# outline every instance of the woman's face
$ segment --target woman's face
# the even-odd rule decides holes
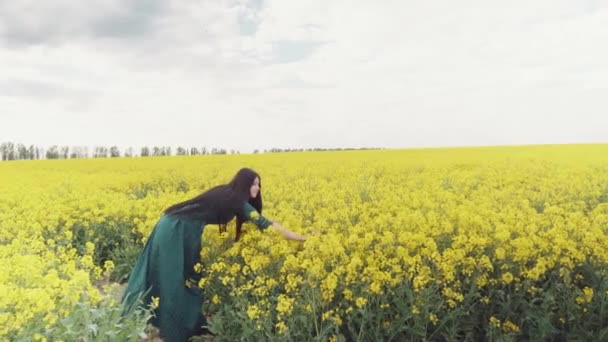
[[[250,197],[253,198],[257,197],[260,187],[260,181],[258,177],[256,177],[250,189]]]

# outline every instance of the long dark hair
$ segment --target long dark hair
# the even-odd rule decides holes
[[[236,216],[236,233],[235,242],[240,239],[242,224],[248,219],[243,215],[242,208],[247,201],[261,214],[262,210],[262,202],[261,179],[258,173],[249,168],[241,168],[229,183],[216,186],[205,192],[191,199],[173,205],[164,210],[164,214],[170,214],[186,216],[201,210],[209,210],[217,214],[216,219],[220,227],[220,232],[226,232],[227,223]],[[250,198],[250,189],[253,184],[256,177],[259,179],[260,190],[255,198]]]

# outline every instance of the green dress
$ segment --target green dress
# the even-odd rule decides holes
[[[209,209],[185,216],[168,214],[161,217],[155,226],[144,247],[129,277],[128,284],[122,299],[125,314],[140,305],[146,308],[151,306],[153,297],[159,298],[159,305],[154,311],[155,316],[150,323],[159,328],[161,336],[168,342],[184,342],[197,333],[206,322],[202,314],[203,295],[198,283],[201,277],[194,269],[195,264],[200,261],[201,239],[204,227],[208,224],[220,224],[211,218],[218,217]],[[263,230],[269,227],[272,222],[259,214],[248,202],[242,208],[244,216]],[[138,297],[144,302],[139,302]]]

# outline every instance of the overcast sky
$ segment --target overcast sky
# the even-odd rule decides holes
[[[608,0],[539,0],[415,1],[245,0],[223,1],[201,0],[0,0],[0,140],[41,146],[60,145],[178,146],[217,147],[246,151],[276,147],[376,147],[399,148],[447,146],[608,142]]]

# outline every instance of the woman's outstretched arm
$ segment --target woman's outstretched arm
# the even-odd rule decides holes
[[[258,226],[259,229],[264,230],[271,226],[281,231],[284,238],[292,240],[303,241],[307,239],[295,233],[290,231],[277,222],[274,222],[264,217],[249,203],[245,203],[243,209],[243,213],[247,219],[251,221]]]
[[[279,230],[280,230],[284,238],[291,240],[301,241],[305,241],[307,239],[306,238],[293,232],[292,232],[285,228],[280,224],[278,222],[274,221],[271,226]]]

